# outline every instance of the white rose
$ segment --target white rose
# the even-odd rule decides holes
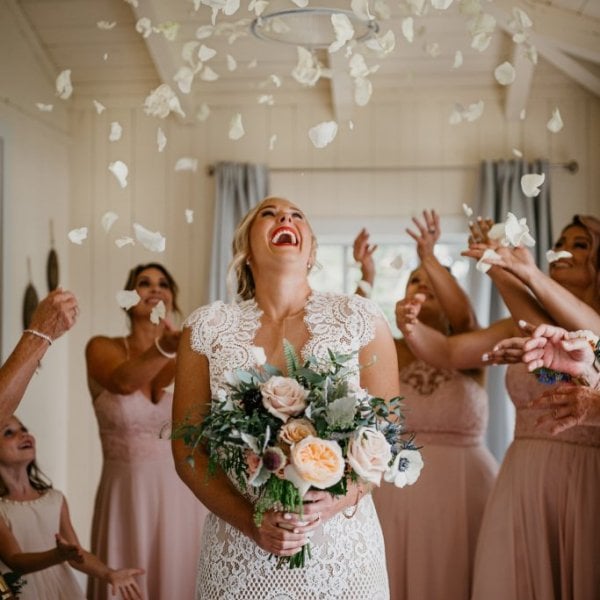
[[[261,386],[261,390],[263,405],[270,413],[285,422],[292,416],[296,416],[302,413],[306,407],[306,399],[308,392],[295,380],[290,378],[279,376],[273,376]]]
[[[390,446],[382,433],[376,430],[362,427],[357,432],[349,444],[347,458],[348,462],[355,472],[364,480],[380,486],[382,474],[388,469],[388,464],[392,457]]]

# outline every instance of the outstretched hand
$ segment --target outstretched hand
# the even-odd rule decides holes
[[[111,595],[115,596],[119,593],[124,600],[144,600],[141,591],[135,579],[135,577],[145,573],[144,569],[136,568],[126,568],[117,570],[111,570],[107,577],[108,582],[111,588]]]
[[[405,337],[410,335],[412,333],[417,322],[419,313],[426,298],[425,294],[417,293],[411,299],[405,298],[397,302],[395,307],[396,323],[398,327]]]
[[[363,227],[353,242],[353,259],[360,264],[363,278],[366,281],[372,284],[375,276],[375,266],[373,258],[373,254],[377,250],[378,246],[369,243],[370,233]]]
[[[408,228],[405,231],[416,241],[417,247],[417,254],[422,262],[427,257],[433,255],[435,245],[441,234],[439,215],[433,209],[432,211],[424,210],[422,213],[422,221],[414,216],[412,220],[418,230],[418,233]]]

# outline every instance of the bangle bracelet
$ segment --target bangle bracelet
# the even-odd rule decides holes
[[[157,336],[154,340],[154,344],[159,353],[164,357],[168,359],[173,359],[175,358],[177,353],[175,352],[167,352],[162,349],[159,343],[159,339]]]
[[[52,345],[53,341],[51,337],[46,334],[43,333],[33,329],[26,329],[25,328],[24,333],[28,333],[40,338],[44,340],[49,344],[47,345]]]

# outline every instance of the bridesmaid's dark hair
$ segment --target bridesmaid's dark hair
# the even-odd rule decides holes
[[[173,309],[176,313],[181,314],[181,311],[177,303],[177,298],[179,290],[178,286],[170,272],[160,263],[151,262],[144,264],[139,264],[130,270],[124,287],[125,290],[131,290],[135,289],[138,276],[144,271],[151,268],[159,270],[165,277],[167,281],[173,297]]]

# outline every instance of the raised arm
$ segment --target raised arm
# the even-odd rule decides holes
[[[412,218],[418,232],[407,228],[407,233],[415,240],[420,261],[428,276],[439,304],[445,314],[454,333],[460,333],[474,330],[478,327],[476,317],[468,296],[448,270],[440,263],[434,253],[434,247],[441,234],[439,215],[434,211],[423,210],[423,219]]]
[[[25,392],[28,385],[39,364],[52,342],[61,336],[74,325],[78,312],[77,300],[72,293],[58,289],[50,294],[40,302],[33,315],[28,329],[21,336],[13,351],[0,369],[0,421],[3,422],[14,413]]]
[[[375,264],[373,258],[373,254],[378,246],[369,243],[370,233],[363,227],[353,242],[353,257],[356,262],[360,264],[361,268],[361,280],[358,284],[355,293],[364,297],[369,297],[373,286],[376,273]]]

